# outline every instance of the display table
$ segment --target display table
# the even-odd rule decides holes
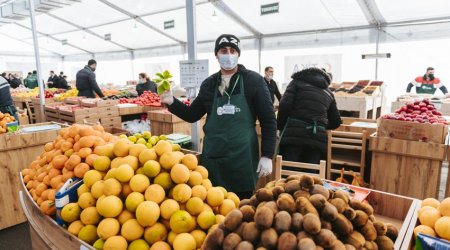
[[[150,120],[151,132],[154,135],[165,135],[174,133],[178,133],[186,135],[191,135],[191,123],[186,122],[180,118],[166,110],[154,110],[148,112],[147,115],[148,119]],[[206,121],[206,115],[200,119],[200,139],[204,138],[204,133],[202,128]]]
[[[429,197],[438,198],[439,184],[442,163],[446,156],[445,151],[447,147],[443,144],[396,139],[385,137],[377,137],[372,135],[370,141],[370,149],[372,152],[372,157],[370,187],[374,189],[406,196],[422,199]]]
[[[382,103],[382,95],[376,96],[335,96],[337,107],[339,111],[348,111],[359,112],[359,118],[369,119],[367,118],[377,119],[378,109],[381,109]],[[371,117],[369,117],[369,111],[373,111]]]
[[[20,205],[17,194],[21,184],[18,174],[22,169],[26,167],[38,156],[42,153],[45,144],[54,140],[57,136],[59,130],[48,130],[39,132],[23,134],[15,134],[11,135],[5,134],[0,135],[0,182],[1,186],[0,193],[1,200],[0,205],[0,210],[2,214],[0,217],[0,230],[24,222],[26,219],[23,214]],[[20,126],[23,127],[27,127],[39,125],[39,124]],[[53,123],[44,123],[47,124],[55,124]]]

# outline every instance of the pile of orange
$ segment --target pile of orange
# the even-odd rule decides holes
[[[8,113],[4,113],[0,112],[0,134],[8,132],[7,131],[6,124],[10,123],[15,121],[15,118]]]

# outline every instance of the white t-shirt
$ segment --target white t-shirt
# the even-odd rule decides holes
[[[220,93],[223,95],[225,90],[229,87],[231,78],[232,76],[232,74],[228,75],[223,75],[221,76],[222,80],[221,78],[221,83],[218,88]]]

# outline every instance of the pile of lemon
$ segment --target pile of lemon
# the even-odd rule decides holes
[[[127,249],[131,250],[150,249],[157,249],[194,250],[200,248],[208,231],[213,229],[221,222],[230,211],[238,207],[239,199],[236,194],[227,191],[221,187],[213,187],[208,177],[208,171],[198,163],[197,157],[192,154],[186,154],[175,150],[170,142],[160,139],[152,149],[141,143],[134,143],[127,139],[121,139],[115,142],[103,145],[96,149],[97,156],[93,162],[93,168],[84,174],[84,184],[78,188],[78,202],[68,204],[61,210],[61,217],[68,225],[68,231],[98,249]]]

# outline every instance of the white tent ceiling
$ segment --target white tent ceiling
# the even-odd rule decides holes
[[[197,0],[196,16],[197,30],[197,39],[200,44],[211,44],[217,36],[223,33],[231,33],[249,41],[247,45],[257,49],[259,41],[263,50],[284,47],[324,46],[329,45],[376,42],[377,27],[381,29],[380,36],[381,41],[403,41],[444,37],[450,35],[450,1],[442,0],[306,0]],[[83,55],[100,54],[115,52],[134,52],[141,55],[144,50],[153,51],[183,53],[186,40],[186,27],[185,0],[34,0],[38,3],[71,1],[70,5],[45,11],[38,11],[36,22],[40,47],[44,56],[63,56],[67,58]],[[0,53],[32,53],[33,44],[30,21],[27,16],[19,20],[8,18],[0,18]],[[279,14],[260,15],[260,5],[279,2]],[[164,22],[174,20],[174,28],[165,29]],[[8,6],[12,0],[0,0],[0,7]],[[104,39],[104,34],[111,34],[111,42]],[[17,0],[13,4],[20,4],[25,5],[26,0]],[[67,40],[67,45],[62,45],[62,40]]]

